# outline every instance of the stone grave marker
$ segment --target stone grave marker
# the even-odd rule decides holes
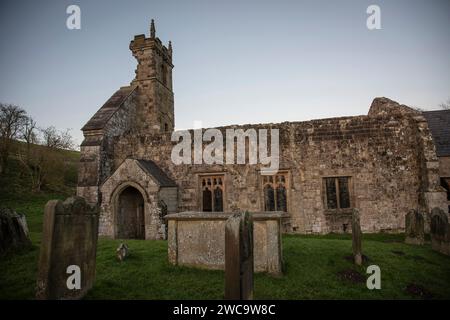
[[[359,210],[355,209],[353,209],[352,216],[352,246],[354,262],[357,266],[362,264],[362,234],[360,224],[360,215]]]
[[[70,197],[63,202],[59,200],[51,200],[45,205],[43,232],[38,270],[37,288],[36,299],[80,299],[92,288],[95,276],[95,265],[98,229],[98,207],[88,205],[82,197]]]
[[[446,255],[450,255],[450,226],[448,221],[448,217],[445,212],[441,208],[436,207],[431,210],[431,241],[432,249],[436,251],[440,252]]]
[[[405,218],[405,234],[406,236],[405,243],[419,245],[424,245],[424,218],[422,214],[414,209],[409,211]]]
[[[225,229],[225,299],[240,300],[246,300],[253,299],[253,274],[254,270],[253,251],[253,222],[248,212],[244,213],[232,215],[226,222]]]
[[[0,208],[0,256],[8,252],[12,252],[26,248],[31,247],[31,242],[29,238],[27,224],[25,216],[17,213],[13,210],[8,208]]]

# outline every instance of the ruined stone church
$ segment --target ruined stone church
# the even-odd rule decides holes
[[[231,128],[279,129],[280,157],[280,170],[274,175],[262,175],[260,165],[239,164],[209,165],[204,164],[176,165],[171,161],[171,150],[176,143],[170,140],[175,126],[174,95],[172,88],[172,45],[165,46],[155,34],[155,27],[152,20],[149,38],[142,34],[134,37],[129,47],[137,62],[136,75],[129,85],[118,89],[83,127],[84,140],[82,144],[77,193],[89,202],[100,206],[99,234],[115,238],[165,239],[164,215],[184,211],[217,213],[242,211],[261,212],[281,211],[288,214],[282,224],[284,233],[309,233],[349,232],[352,208],[359,208],[361,215],[362,232],[395,232],[404,230],[406,213],[413,208],[427,215],[434,206],[449,210],[450,144],[447,131],[438,130],[443,126],[450,127],[450,111],[443,111],[435,114],[420,112],[386,98],[375,98],[366,115],[306,121],[220,127],[221,131]],[[444,142],[437,147],[436,140]],[[429,130],[432,123],[435,130]]]

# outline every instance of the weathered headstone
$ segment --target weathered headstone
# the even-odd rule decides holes
[[[166,219],[168,226],[168,261],[174,265],[183,265],[205,269],[225,270],[225,227],[227,220],[234,214],[229,212],[182,212],[166,215]],[[251,217],[253,224],[253,240],[254,272],[265,272],[274,276],[282,276],[283,268],[283,256],[281,230],[282,220],[290,215],[283,212],[252,212]]]
[[[362,264],[362,234],[360,224],[360,215],[359,210],[355,209],[353,209],[352,214],[352,246],[354,262],[357,266]]]
[[[36,299],[80,299],[92,288],[95,276],[95,265],[98,229],[98,208],[87,204],[82,197],[70,197],[63,202],[59,200],[51,200],[45,206],[42,241],[41,245],[36,294]]]
[[[11,251],[23,249],[31,246],[31,242],[28,236],[28,229],[25,216],[17,213],[13,210],[8,208],[0,208],[0,255],[4,254]]]
[[[450,227],[448,217],[442,209],[436,207],[431,210],[431,239],[432,249],[436,251],[440,252],[446,255],[450,255]]]
[[[246,300],[253,299],[253,224],[250,215],[247,211],[246,213],[236,214],[227,219],[225,230],[225,299],[240,300]]]
[[[422,245],[424,244],[424,218],[422,214],[415,209],[409,211],[405,218],[405,233],[406,237],[405,242],[409,244]]]

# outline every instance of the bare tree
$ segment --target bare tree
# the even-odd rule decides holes
[[[49,126],[49,127],[41,129],[42,137],[43,141],[42,142],[43,145],[49,148],[70,150],[73,149],[75,144],[72,137],[70,133],[70,129],[66,129],[66,131],[59,131],[53,126]]]
[[[27,118],[26,111],[19,107],[14,105],[0,103],[0,173],[2,173],[7,169],[8,159],[13,141],[17,138]]]
[[[27,158],[29,158],[30,149],[33,144],[38,144],[38,138],[36,130],[37,130],[36,122],[29,116],[28,116],[22,128],[21,134],[21,138],[26,144]]]
[[[41,171],[41,164],[44,158],[44,155],[36,149],[39,142],[36,123],[31,117],[27,117],[27,118],[22,128],[20,137],[25,143],[25,147],[19,147],[18,152],[18,158],[30,179],[32,191],[40,191],[41,183],[42,181],[40,173]]]
[[[439,106],[444,110],[450,110],[450,98],[445,102],[440,104]]]
[[[73,139],[70,134],[70,130],[63,131],[59,131],[53,126],[37,129],[34,121],[30,118],[23,130],[24,134],[23,139],[26,143],[26,148],[19,155],[19,159],[29,176],[31,183],[31,188],[33,192],[39,192],[44,185],[53,183],[55,179],[62,179],[64,175],[66,165],[62,151],[64,149],[72,149],[74,145]]]
[[[37,144],[38,139],[36,131],[37,127],[36,122],[29,116],[28,116],[22,128],[21,134],[21,138],[28,144]]]

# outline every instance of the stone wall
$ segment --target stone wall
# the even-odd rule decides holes
[[[258,129],[276,128],[280,130],[280,169],[289,173],[288,209],[291,219],[286,231],[301,233],[343,232],[345,225],[350,225],[352,210],[327,210],[325,203],[323,177],[350,176],[351,207],[358,207],[361,212],[362,232],[399,231],[404,229],[405,216],[409,210],[418,208],[429,213],[429,208],[442,200],[442,190],[438,189],[439,179],[437,172],[438,161],[426,123],[420,114],[406,107],[396,110],[391,102],[387,110],[379,107],[368,116],[347,117],[275,124],[232,126],[218,128],[225,134],[226,128]],[[224,211],[263,211],[263,198],[259,165],[174,165],[170,158],[173,143],[168,135],[156,136],[124,135],[116,142],[114,158],[116,166],[126,157],[154,160],[179,185],[179,211],[200,210],[199,175],[206,173],[224,173],[225,187]],[[138,142],[131,147],[131,141]],[[380,104],[376,99],[374,105]]]
[[[178,211],[178,189],[175,187],[164,187],[166,188],[161,188],[159,194],[160,198],[164,203],[167,207],[167,212],[170,213],[174,213]]]
[[[439,164],[440,176],[443,177],[450,177],[450,156],[448,157],[439,157]]]
[[[133,87],[123,87],[105,103],[105,108],[116,95],[120,98],[125,97],[118,104],[113,114],[106,119],[108,120],[95,127],[84,129],[85,138],[80,147],[81,154],[78,175],[77,195],[85,198],[89,203],[94,204],[101,202],[99,198],[99,187],[114,171],[114,139],[120,136],[126,132],[133,133],[136,116],[137,90]],[[100,109],[98,113],[102,113]]]

